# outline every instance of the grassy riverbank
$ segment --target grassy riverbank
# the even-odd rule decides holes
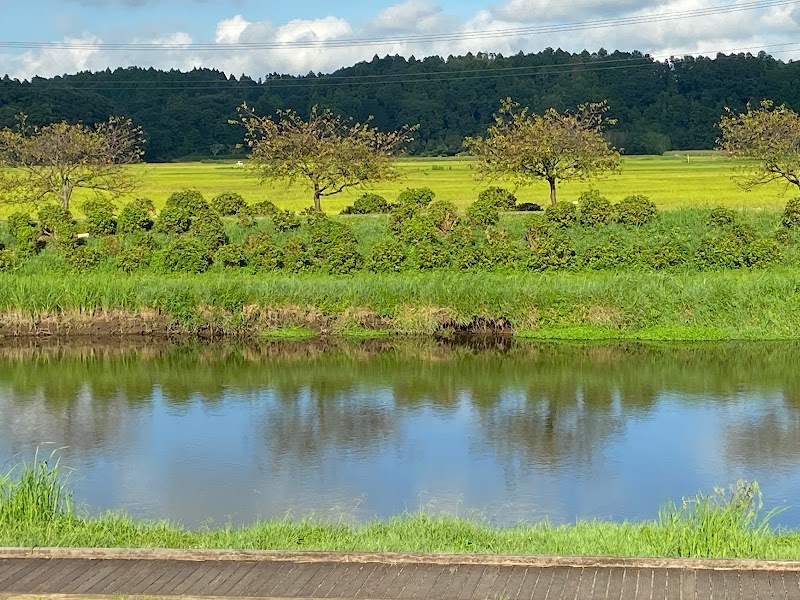
[[[73,506],[72,500],[58,474],[58,469],[41,462],[14,471],[0,480],[0,547],[118,547],[300,550],[566,555],[800,559],[800,532],[770,529],[769,515],[760,514],[761,498],[757,484],[739,483],[726,494],[718,490],[713,495],[698,495],[679,506],[665,505],[656,520],[640,523],[582,522],[556,527],[545,522],[500,529],[482,520],[417,513],[355,526],[307,518],[296,522],[288,519],[258,523],[240,528],[228,527],[190,531],[174,523],[138,521],[122,514],[87,516]]]
[[[800,268],[775,268],[763,271],[742,270],[680,273],[627,272],[551,273],[424,272],[392,275],[361,273],[350,276],[305,275],[295,276],[212,273],[188,276],[145,274],[111,277],[101,272],[61,278],[46,274],[0,274],[0,336],[46,334],[170,334],[304,336],[311,334],[358,335],[374,334],[445,335],[460,331],[501,331],[523,337],[546,339],[652,339],[675,340],[763,339],[800,339]]]

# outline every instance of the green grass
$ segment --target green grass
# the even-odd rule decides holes
[[[193,531],[168,521],[138,521],[118,512],[91,517],[74,507],[56,467],[39,462],[19,468],[0,480],[0,547],[111,547],[255,549],[435,553],[459,553],[622,556],[800,559],[800,532],[773,529],[770,524],[771,513],[763,514],[760,490],[756,483],[739,482],[727,493],[721,489],[683,501],[680,505],[666,504],[656,520],[637,523],[582,521],[557,527],[545,521],[500,528],[479,517],[459,517],[419,513],[399,515],[391,519],[358,524],[307,517],[299,520],[285,519],[259,522],[243,527],[224,526],[217,529],[205,528]]]
[[[588,181],[568,182],[559,186],[559,199],[573,200],[583,191],[595,186],[614,202],[630,194],[646,194],[661,208],[723,205],[738,208],[758,209],[779,207],[797,191],[776,183],[746,193],[731,180],[734,166],[738,165],[714,154],[693,155],[687,163],[685,152],[678,155],[623,157],[621,173]],[[184,188],[197,188],[208,198],[223,192],[238,192],[250,203],[266,199],[273,200],[279,207],[298,211],[311,205],[313,201],[308,189],[299,184],[291,187],[281,183],[262,184],[246,169],[238,166],[233,162],[211,162],[207,163],[182,163],[148,164],[135,167],[141,177],[141,186],[136,195],[150,197],[159,208],[171,192]],[[393,200],[403,188],[427,186],[434,190],[438,198],[451,201],[462,209],[477,198],[478,193],[487,186],[504,184],[477,180],[470,160],[459,158],[405,159],[398,164],[404,177],[395,182],[380,183],[369,189]],[[519,202],[535,202],[545,206],[548,201],[548,188],[545,181],[516,191]],[[348,190],[339,195],[324,199],[323,210],[336,214],[361,194],[362,190]],[[77,191],[73,204],[76,208],[89,193]],[[0,208],[0,217],[9,214],[17,208],[5,206]]]

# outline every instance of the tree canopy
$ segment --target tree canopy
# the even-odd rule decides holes
[[[627,154],[659,154],[672,149],[712,149],[719,134],[717,126],[726,106],[744,112],[748,102],[756,106],[763,97],[800,111],[800,61],[784,62],[763,53],[756,55],[742,53],[709,57],[682,56],[660,61],[639,52],[599,51],[569,52],[549,48],[539,52],[506,56],[482,53],[443,57],[378,57],[326,74],[312,74],[298,77],[266,72],[234,77],[213,69],[197,69],[187,72],[131,67],[22,81],[0,78],[0,127],[13,126],[16,113],[28,113],[30,123],[40,126],[59,121],[93,123],[106,120],[109,115],[126,115],[143,128],[148,140],[144,159],[153,162],[187,158],[243,156],[244,150],[235,149],[242,133],[227,122],[237,117],[236,109],[244,100],[262,115],[274,114],[277,109],[292,109],[305,119],[315,103],[362,122],[374,114],[373,126],[387,132],[412,122],[421,124],[407,150],[411,155],[453,155],[461,151],[463,138],[482,134],[491,123],[500,98],[511,97],[538,115],[551,107],[561,112],[583,103],[605,98],[617,123],[608,139]]]
[[[495,114],[495,123],[489,127],[485,136],[469,137],[463,143],[478,160],[479,173],[491,179],[506,178],[513,180],[517,186],[526,186],[542,178],[549,183],[551,204],[555,204],[557,199],[556,183],[561,180],[581,179],[619,168],[620,155],[603,137],[603,126],[615,123],[603,115],[609,109],[604,102],[583,104],[574,111],[561,113],[551,108],[541,115],[533,114],[509,98],[501,102],[500,110]]]
[[[114,196],[132,191],[137,183],[126,166],[139,161],[142,155],[144,139],[140,128],[133,125],[130,119],[115,117],[91,127],[79,123],[72,125],[63,121],[43,126],[30,126],[22,114],[16,127],[0,129],[0,165],[7,167],[0,170],[0,198],[7,202],[36,204],[57,197],[64,209],[68,209],[73,191],[80,188]]]
[[[775,106],[771,100],[763,100],[757,108],[748,107],[747,112],[739,113],[730,110],[722,118],[719,125],[723,135],[717,145],[732,158],[745,158],[753,161],[739,169],[738,183],[746,189],[781,179],[800,188],[800,116],[785,105]]]
[[[291,110],[277,110],[277,119],[259,116],[245,102],[239,109],[239,121],[246,130],[245,140],[250,148],[249,166],[264,180],[287,179],[291,184],[300,179],[311,187],[315,210],[321,211],[321,198],[337,194],[348,188],[399,177],[399,173],[392,163],[394,156],[411,138],[413,127],[405,126],[395,132],[383,132],[370,125],[371,117],[362,123],[340,117],[328,109],[319,110],[315,105],[311,110],[307,121]]]

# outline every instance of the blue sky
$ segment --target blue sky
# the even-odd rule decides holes
[[[0,73],[25,78],[132,65],[187,69],[197,66],[214,67],[239,76],[242,72],[257,78],[271,72],[304,73],[310,70],[325,72],[382,54],[446,55],[480,51],[509,53],[538,51],[549,46],[575,51],[604,49],[639,50],[661,56],[765,49],[779,58],[800,57],[800,0],[761,0],[758,10],[745,9],[753,0],[451,0],[303,1],[241,0],[0,0]],[[583,28],[557,32],[521,33],[518,29],[566,23],[584,23]],[[378,46],[342,45],[342,41],[362,38],[385,40]],[[607,19],[636,19],[636,24],[609,25]],[[236,46],[244,43],[269,45],[256,50]],[[196,44],[225,44],[210,50],[200,50]],[[301,46],[309,40],[322,41],[323,47]],[[112,44],[129,44],[125,50],[111,49]],[[423,41],[410,41],[409,36],[429,36]],[[42,47],[42,43],[60,43],[56,48]],[[23,42],[22,46],[11,46],[8,42]],[[449,40],[436,39],[447,33]],[[294,48],[280,47],[289,42]]]

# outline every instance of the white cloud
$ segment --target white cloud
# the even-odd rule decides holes
[[[499,8],[478,10],[470,18],[460,19],[445,12],[437,2],[426,0],[404,0],[356,23],[335,16],[293,20],[279,25],[268,21],[249,22],[241,13],[219,21],[209,37],[219,44],[263,44],[263,48],[222,48],[212,51],[191,50],[192,37],[179,31],[132,41],[172,45],[158,52],[144,50],[114,51],[102,48],[100,34],[88,34],[75,41],[82,43],[80,48],[28,50],[22,54],[0,57],[12,77],[48,76],[80,70],[132,65],[187,69],[197,66],[216,68],[237,75],[243,73],[257,78],[273,72],[298,74],[329,71],[380,55],[428,56],[484,52],[514,54],[520,51],[533,52],[549,47],[578,52],[584,50],[639,50],[657,57],[702,52],[711,54],[753,46],[753,53],[765,45],[795,42],[800,13],[796,7],[773,7],[765,11],[712,12],[704,17],[660,20],[677,12],[720,6],[715,0],[576,0],[568,4],[557,0],[509,0]],[[548,9],[563,11],[559,23],[587,22],[586,12],[596,12],[595,18],[608,18],[600,14],[641,18],[644,22],[618,27],[594,27],[532,35],[508,35],[487,37],[486,33],[547,24],[537,15]],[[373,45],[342,44],[336,46],[301,48],[290,45],[305,42],[343,41],[357,38],[386,39],[384,43]],[[417,44],[406,39],[415,35],[427,35],[426,42]],[[430,34],[462,34],[453,38],[437,39]],[[777,55],[787,59],[800,53],[796,51]]]

